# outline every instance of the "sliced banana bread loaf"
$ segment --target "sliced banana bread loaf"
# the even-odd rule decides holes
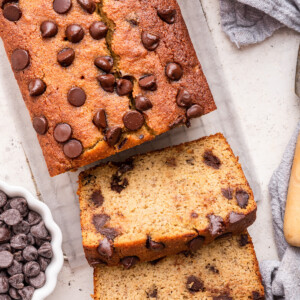
[[[80,174],[78,195],[80,199],[82,233],[84,250],[89,263],[93,265],[103,261],[111,265],[116,265],[120,263],[127,266],[139,261],[151,261],[167,255],[174,254],[190,249],[194,251],[219,236],[229,232],[241,232],[254,222],[256,214],[256,204],[251,190],[236,157],[222,134],[216,135],[162,150],[137,156],[123,163],[101,165]]]
[[[213,300],[247,299],[260,300],[264,299],[264,289],[261,282],[261,278],[252,242],[250,236],[246,233],[235,236],[231,236],[217,240],[209,245],[204,246],[203,250],[191,255],[187,253],[171,256],[155,262],[139,264],[128,270],[121,267],[113,267],[100,266],[94,269],[94,300],[132,299],[136,300],[145,299],[208,299]]]

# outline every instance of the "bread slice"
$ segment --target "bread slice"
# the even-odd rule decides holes
[[[230,232],[238,233],[243,231],[254,222],[256,215],[256,204],[251,190],[236,157],[222,134],[217,134],[177,146],[137,156],[124,163],[115,164],[111,163],[94,168],[80,174],[78,195],[80,199],[82,233],[84,249],[88,260],[91,266],[103,261],[111,265],[123,264],[128,265],[128,258],[133,260],[132,264],[138,261],[149,261],[190,249],[194,251],[221,235]]]
[[[219,239],[210,244],[203,247],[202,250],[193,255],[185,254],[180,254],[168,257],[156,262],[139,264],[128,270],[121,267],[114,267],[100,266],[94,269],[94,300],[103,300],[124,299],[128,300],[153,299],[203,299],[218,300],[241,299],[251,299],[260,300],[264,299],[264,289],[261,282],[261,278],[257,261],[252,242],[250,236],[246,233]]]

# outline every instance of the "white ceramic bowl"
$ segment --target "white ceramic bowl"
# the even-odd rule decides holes
[[[53,257],[50,263],[45,272],[46,276],[46,283],[42,288],[35,290],[32,300],[43,300],[52,293],[55,288],[57,282],[57,278],[60,271],[63,265],[62,238],[62,234],[60,229],[54,221],[50,210],[47,205],[37,199],[29,192],[25,189],[21,187],[8,185],[4,182],[0,180],[0,189],[10,197],[14,197],[19,196],[24,198],[27,200],[29,208],[34,211],[38,212],[42,217],[46,227],[50,233],[52,238],[51,244],[53,251]]]

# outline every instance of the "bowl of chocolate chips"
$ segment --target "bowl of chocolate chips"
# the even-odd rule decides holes
[[[48,207],[42,202],[36,199],[33,195],[23,188],[11,186],[1,181],[0,182],[0,300],[22,299],[23,300],[43,300],[53,292],[57,282],[57,277],[63,265],[63,255],[61,246],[62,242],[62,235],[60,229],[54,221],[51,213]]]

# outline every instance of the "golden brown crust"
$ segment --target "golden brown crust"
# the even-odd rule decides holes
[[[30,56],[30,64],[24,71],[15,71],[15,76],[32,119],[44,115],[48,121],[49,129],[45,135],[37,135],[51,176],[57,175],[66,171],[80,167],[153,139],[156,136],[170,129],[170,125],[179,117],[185,115],[185,110],[176,106],[176,94],[179,87],[188,87],[194,98],[195,103],[200,103],[204,109],[204,114],[216,109],[213,99],[197,58],[176,1],[168,4],[174,6],[177,12],[178,22],[168,26],[157,17],[155,19],[153,7],[145,9],[146,1],[137,6],[138,1],[104,1],[103,8],[91,14],[85,12],[76,1],[72,1],[72,8],[66,15],[59,15],[52,9],[53,1],[39,0],[29,1],[21,0],[17,3],[22,12],[22,18],[16,22],[8,21],[3,15],[3,7],[0,11],[0,35],[3,40],[9,60],[15,49],[24,49],[28,51]],[[129,75],[133,78],[134,86],[133,97],[141,92],[137,82],[140,75],[149,72],[155,73],[158,79],[158,92],[146,92],[153,103],[153,108],[143,114],[147,123],[139,130],[132,132],[125,128],[122,120],[123,116],[130,108],[134,108],[130,97],[105,92],[99,85],[96,78],[101,73],[94,65],[94,59],[100,55],[112,55],[111,49],[116,52],[119,57],[119,62],[114,65],[114,72],[123,75]],[[120,5],[128,5],[126,13],[133,13],[138,16],[141,22],[139,26],[131,27],[125,19],[124,13],[119,20],[120,24],[112,34],[113,39],[94,40],[89,33],[89,27],[93,22],[103,19],[109,23],[111,20],[106,19],[104,11],[112,18],[119,17]],[[57,143],[53,137],[53,132],[56,125],[61,122],[70,124],[73,132],[72,137],[80,141],[83,146],[83,152],[78,158],[74,159],[67,158],[63,152],[63,144]],[[109,127],[117,126],[122,128],[123,134],[118,144],[114,147],[110,147],[105,140],[105,133],[94,125],[92,121],[94,114],[101,108],[105,108]],[[161,36],[162,42],[155,53],[146,51],[141,44],[140,35],[142,30],[158,30],[157,23],[165,29],[171,28],[166,36]],[[171,83],[167,81],[163,66],[172,56],[183,65],[184,75],[180,81]],[[87,95],[87,102],[82,107],[74,107],[69,104],[66,96],[70,87],[78,86],[84,89]],[[65,28],[71,24],[77,24],[81,25],[85,33],[83,40],[75,45],[65,40]],[[75,50],[75,59],[72,65],[67,68],[62,68],[57,62],[57,53],[67,46]],[[58,34],[50,39],[41,39],[40,24],[47,19],[56,22],[58,26]],[[28,83],[35,78],[39,78],[44,80],[47,86],[46,92],[42,95],[37,97],[30,97],[28,90]],[[177,35],[185,42],[179,45]],[[106,46],[110,40],[111,47]],[[95,1],[100,8],[99,1]],[[157,66],[158,60],[162,63]]]
[[[220,299],[264,299],[265,295],[257,260],[251,238],[246,231],[241,234],[221,239],[203,247],[200,251],[192,255],[185,255],[181,254],[168,257],[154,264],[145,263],[137,265],[126,271],[121,267],[113,267],[99,266],[94,269],[94,300],[105,299],[148,299],[150,291],[154,291],[158,299],[192,299],[196,298],[206,300],[217,299],[225,297]],[[187,279],[191,276],[195,276],[200,283],[198,286],[200,288],[193,291],[188,290]]]
[[[236,179],[231,183],[233,188],[236,180],[237,189],[241,188],[247,191],[249,198],[249,203],[246,209],[237,209],[236,204],[233,203],[232,208],[227,208],[222,212],[223,220],[223,226],[222,231],[215,235],[210,232],[208,225],[200,225],[196,222],[193,228],[186,229],[183,234],[177,233],[171,236],[160,236],[158,241],[164,244],[166,247],[158,252],[146,249],[147,235],[142,235],[126,242],[117,238],[113,243],[114,251],[113,256],[109,259],[100,255],[97,250],[99,243],[103,237],[93,229],[92,220],[94,214],[104,213],[107,209],[103,207],[98,208],[89,202],[89,195],[99,188],[99,182],[101,182],[101,191],[103,187],[101,180],[102,177],[96,178],[107,165],[101,165],[81,173],[80,172],[78,193],[81,207],[81,223],[83,234],[83,245],[87,259],[92,266],[100,262],[104,262],[110,265],[117,265],[121,258],[128,256],[138,256],[141,261],[151,261],[169,255],[189,250],[189,242],[200,235],[205,239],[204,244],[208,244],[221,235],[229,233],[238,233],[242,232],[254,222],[256,218],[256,206],[252,191],[244,175],[240,165],[237,161],[230,147],[226,141],[223,135],[219,133],[213,136],[205,137],[195,141],[141,155],[134,157],[134,161],[148,161],[152,156],[162,154],[168,151],[173,151],[178,157],[182,156],[188,146],[196,151],[197,148],[206,149],[206,145],[216,144],[216,148],[221,144],[224,153],[227,152],[225,157],[231,156],[232,162],[231,172],[235,172],[233,168],[236,168],[236,173],[228,174],[222,180],[225,182],[219,182],[220,187],[228,185],[224,179],[225,178],[235,177],[239,173],[240,179]],[[232,211],[243,216],[241,219],[233,223],[229,219]],[[122,222],[121,218],[115,215],[112,219],[115,221],[118,219]],[[204,208],[207,214],[214,209]],[[112,201],[124,201],[122,197]],[[172,193],[170,190],[170,203],[172,203]],[[104,193],[102,196],[110,198],[111,196]],[[134,179],[127,175],[129,182]],[[190,211],[192,208],[188,207],[184,210]],[[103,178],[107,176],[102,171]],[[114,212],[114,215],[119,213],[119,210]],[[89,238],[91,233],[94,238]],[[194,204],[197,206],[197,199]],[[204,199],[199,199],[199,203]],[[226,202],[222,203],[225,207]],[[160,162],[160,158],[156,161]],[[190,220],[191,224],[194,223]],[[218,176],[216,172],[215,176]]]

